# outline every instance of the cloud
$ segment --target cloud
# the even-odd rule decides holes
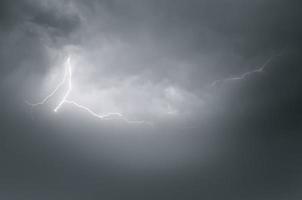
[[[0,55],[1,129],[0,139],[2,166],[0,172],[1,196],[17,199],[19,194],[24,194],[24,198],[89,199],[143,199],[252,199],[294,197],[299,196],[301,165],[301,78],[300,1],[270,1],[181,1],[177,0],[151,1],[125,0],[103,1],[0,1]],[[48,94],[61,79],[64,71],[63,63],[68,54],[72,57],[74,87],[70,97],[80,103],[88,106],[99,112],[123,112],[130,118],[156,121],[156,127],[132,126],[116,121],[104,122],[94,118],[86,112],[76,109],[70,105],[63,106],[59,113],[52,113],[53,107],[64,92],[64,88],[47,104],[32,109],[25,104],[26,100],[40,100]],[[283,50],[283,55],[271,61],[261,73],[251,73],[243,79],[221,83],[214,87],[208,87],[216,80],[223,80],[256,70],[272,55]]]

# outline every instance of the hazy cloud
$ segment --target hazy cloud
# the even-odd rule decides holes
[[[0,198],[15,199],[171,199],[301,199],[301,138],[302,96],[300,90],[302,84],[301,75],[301,52],[300,1],[239,1],[235,0],[211,1],[186,1],[174,0],[152,1],[126,0],[79,1],[75,0],[53,1],[44,0],[8,1],[0,2],[0,90],[1,94],[0,175]],[[31,108],[24,101],[39,101],[49,93],[63,77],[65,59],[71,55],[73,89],[69,97],[100,112],[121,112],[131,119],[140,119],[154,122],[155,126],[132,125],[119,121],[100,121],[82,110],[65,104],[58,114],[51,112],[66,91],[65,86],[44,105]],[[243,78],[232,81],[223,81],[212,87],[214,81],[239,77],[258,68],[270,57],[281,52],[261,73],[251,73]]]

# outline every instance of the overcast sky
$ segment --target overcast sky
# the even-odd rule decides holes
[[[301,33],[301,2],[297,0],[220,0],[93,0],[89,1],[71,0],[2,0],[0,4],[0,85],[1,99],[0,126],[0,199],[15,200],[23,199],[90,200],[104,199],[113,200],[169,199],[178,200],[203,199],[251,200],[284,199],[297,200],[302,198],[302,84]],[[86,110],[72,104],[63,103],[58,112],[53,112],[68,90],[66,81],[59,90],[41,105],[31,106],[25,102],[38,103],[53,91],[64,77],[68,56],[72,73],[72,89],[67,99],[88,107],[96,113],[119,112],[128,120],[143,121],[148,123],[128,123],[120,119],[108,120],[98,119]]]

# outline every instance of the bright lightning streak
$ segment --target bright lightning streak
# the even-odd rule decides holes
[[[253,74],[258,73],[262,73],[270,62],[272,61],[275,56],[274,55],[270,57],[269,56],[269,60],[268,58],[265,63],[260,67],[251,71],[246,72],[238,76],[236,76],[224,79],[216,80],[209,86],[214,87],[217,85],[217,84],[226,82],[233,81],[242,80]],[[281,55],[276,55],[279,56]]]
[[[89,113],[95,117],[102,119],[109,118],[107,117],[115,116],[122,117],[122,114],[120,113],[109,113],[102,115],[96,113],[89,108],[85,106],[79,104],[73,101],[67,100],[65,100],[65,103],[73,105],[77,107],[85,110]]]
[[[67,98],[69,95],[72,89],[72,74],[70,62],[70,57],[67,58],[67,63],[64,77],[66,77],[66,73],[67,73],[68,81],[68,89],[66,93],[65,94],[62,99],[54,110],[56,112],[60,109],[62,105],[66,102]]]
[[[53,95],[55,95],[58,90],[68,81],[68,88],[62,99],[54,109],[54,112],[58,112],[61,107],[65,104],[70,104],[87,112],[92,116],[99,119],[106,120],[117,120],[117,119],[133,124],[144,124],[152,126],[153,124],[149,122],[137,120],[130,120],[126,118],[120,113],[116,112],[104,114],[98,114],[91,109],[74,101],[70,100],[68,100],[68,97],[72,90],[72,71],[70,61],[70,57],[68,57],[66,62],[66,66],[64,76],[62,80],[50,94],[44,98],[41,102],[36,103],[32,103],[26,102],[30,105],[34,107],[35,106],[42,105],[46,103]]]
[[[73,105],[77,107],[86,111],[94,117],[105,120],[110,120],[117,119],[116,117],[118,117],[118,119],[125,121],[125,122],[135,124],[144,124],[153,125],[149,122],[133,120],[129,120],[123,117],[124,116],[120,113],[111,113],[103,114],[98,114],[91,109],[87,107],[77,103],[73,101],[67,100],[65,98],[64,103]],[[55,111],[56,113],[56,110]]]

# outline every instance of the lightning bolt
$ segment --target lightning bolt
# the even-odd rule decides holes
[[[280,56],[281,54],[280,52],[279,54],[270,56],[260,67],[250,71],[244,73],[240,75],[224,79],[217,80],[213,81],[210,85],[212,87],[214,87],[219,84],[222,83],[233,81],[243,80],[244,79],[251,75],[258,73],[262,73],[268,65],[276,56]]]
[[[66,78],[67,76],[68,82],[68,88],[62,99],[59,103],[54,110],[54,112],[57,112],[61,107],[67,100],[67,98],[69,95],[72,89],[72,72],[70,62],[70,57],[67,58],[67,63],[65,72],[64,77],[65,78],[64,83],[66,80],[65,76]]]
[[[67,82],[68,87],[66,92],[63,96],[61,100],[54,109],[53,112],[58,112],[61,107],[65,104],[69,104],[74,106],[87,112],[92,116],[99,119],[106,120],[116,120],[118,119],[126,122],[132,124],[143,124],[150,125],[152,126],[153,124],[149,122],[138,120],[130,120],[125,117],[122,113],[116,112],[112,112],[104,114],[99,114],[94,111],[88,107],[80,104],[74,101],[68,99],[69,96],[72,91],[72,71],[70,62],[71,58],[69,57],[68,56],[66,63],[65,72],[62,80],[58,84],[52,92],[39,102],[35,103],[25,102],[28,104],[32,106],[33,107],[45,104],[50,98],[54,96],[59,89]]]

